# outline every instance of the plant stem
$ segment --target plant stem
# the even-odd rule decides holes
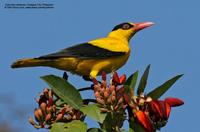
[[[89,90],[93,90],[93,87],[86,87],[78,89],[78,91],[84,91]]]
[[[91,102],[96,103],[96,100],[94,99],[84,99],[83,102],[87,104],[87,103]]]

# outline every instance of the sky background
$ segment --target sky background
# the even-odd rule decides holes
[[[199,120],[200,116],[199,111],[200,107],[199,98],[200,89],[199,84],[200,64],[199,60],[200,56],[200,43],[199,39],[200,29],[199,0],[169,0],[165,1],[157,0],[142,0],[138,1],[134,0],[103,0],[99,1],[89,0],[60,0],[56,2],[52,0],[28,0],[1,0],[0,5],[0,64],[0,82],[1,86],[0,95],[0,127],[12,126],[13,131],[28,132],[37,131],[28,122],[28,116],[33,116],[34,107],[37,107],[35,99],[40,91],[47,86],[39,77],[44,75],[51,74],[62,76],[63,72],[55,69],[47,68],[34,68],[18,69],[14,70],[10,68],[10,64],[17,59],[27,57],[35,57],[59,50],[69,46],[101,37],[105,37],[112,28],[116,25],[123,22],[139,22],[150,21],[155,22],[155,25],[136,34],[130,42],[132,50],[131,56],[126,64],[119,70],[119,74],[125,73],[129,75],[137,70],[142,74],[147,65],[151,63],[151,69],[146,91],[147,92],[175,75],[184,73],[184,75],[162,98],[168,97],[168,96],[181,98],[185,101],[185,105],[178,107],[172,109],[171,116],[166,127],[162,128],[161,132],[186,132],[199,130]],[[54,4],[55,9],[4,9],[5,3],[28,3],[50,3]],[[78,76],[69,74],[69,81],[77,87],[89,86],[91,84],[84,81]],[[88,121],[89,126],[96,126],[90,119]],[[92,93],[84,93],[84,97],[90,96]],[[47,130],[39,130],[42,132]]]

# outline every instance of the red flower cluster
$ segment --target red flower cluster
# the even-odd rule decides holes
[[[123,111],[127,108],[129,112],[129,119],[134,118],[134,122],[129,121],[131,122],[129,123],[139,123],[145,131],[146,132],[153,132],[160,129],[161,127],[165,126],[169,117],[171,111],[171,107],[174,107],[179,106],[184,104],[185,103],[181,100],[177,98],[173,98],[169,97],[164,100],[161,100],[153,99],[142,94],[135,97],[133,93],[126,93],[123,85],[126,81],[126,77],[125,74],[119,77],[117,73],[115,72],[112,77],[109,85],[107,87],[106,78],[106,73],[102,72],[102,80],[103,81],[99,82],[95,79],[93,79],[94,87],[94,91],[97,103],[98,103],[102,112]]]
[[[157,128],[158,130],[162,127],[165,126],[169,117],[171,111],[171,107],[174,107],[179,106],[184,104],[185,103],[181,100],[177,98],[170,98],[172,97],[167,98],[163,101],[164,100],[157,100],[150,98],[152,97],[139,96],[141,97],[136,97],[133,99],[129,100],[128,104],[132,110],[134,117],[144,129],[147,132],[154,132]],[[125,98],[127,102],[127,97],[125,94]]]
[[[34,114],[36,121],[36,123],[31,116],[30,118],[29,116],[29,123],[33,125],[36,128],[49,128],[56,122],[69,122],[73,120],[79,120],[83,115],[80,111],[76,110],[69,105],[63,102],[58,103],[56,102],[60,100],[60,98],[53,93],[54,92],[48,89],[46,87],[40,95],[39,99],[37,99],[37,101],[39,108],[37,108],[34,110]]]
[[[124,101],[123,97],[124,91],[124,87],[119,85],[123,84],[126,80],[126,76],[124,75],[123,74],[120,78],[117,73],[114,73],[109,86],[107,86],[106,77],[106,73],[104,72],[102,72],[102,80],[103,81],[99,82],[95,79],[93,79],[94,87],[94,95],[95,93],[96,100],[99,105],[101,111],[104,112],[109,112],[114,111],[116,112],[123,111],[123,113],[126,107],[126,103]]]

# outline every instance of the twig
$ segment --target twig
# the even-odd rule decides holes
[[[86,87],[78,89],[78,91],[79,91],[92,90],[94,90],[93,86],[89,87]]]
[[[85,99],[82,101],[86,104],[88,104],[90,102],[96,103],[96,100],[94,99]]]

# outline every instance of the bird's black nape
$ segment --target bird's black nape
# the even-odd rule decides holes
[[[117,30],[121,28],[121,29],[125,29],[124,28],[122,28],[126,26],[128,30],[129,29],[134,26],[127,22],[123,23],[122,23],[114,27],[112,31],[113,31]]]

